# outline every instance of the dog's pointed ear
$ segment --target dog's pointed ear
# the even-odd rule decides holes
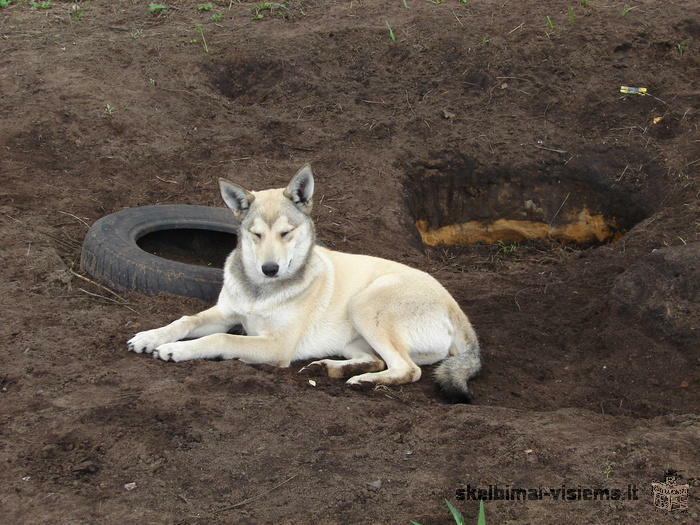
[[[312,204],[312,198],[314,190],[314,182],[313,173],[310,165],[306,164],[296,173],[284,191],[284,195],[294,203],[299,209],[307,214],[311,212]]]
[[[253,194],[241,187],[225,179],[221,178],[219,180],[219,185],[222,197],[227,206],[232,210],[236,219],[241,222],[255,199]]]

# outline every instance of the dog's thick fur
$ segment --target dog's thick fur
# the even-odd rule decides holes
[[[306,368],[324,371],[331,377],[349,377],[347,383],[352,385],[371,384],[395,385],[419,380],[421,373],[419,366],[442,361],[435,373],[435,379],[449,397],[461,400],[469,400],[468,380],[481,368],[480,351],[476,335],[467,317],[449,293],[430,275],[399,263],[374,257],[336,252],[315,245],[314,226],[310,216],[314,183],[311,167],[306,164],[293,178],[286,189],[273,189],[252,193],[223,179],[219,181],[222,196],[240,227],[238,245],[228,258],[224,268],[224,283],[216,305],[196,315],[183,317],[163,327],[138,333],[127,344],[136,353],[147,352],[163,360],[181,361],[194,359],[223,358],[288,367],[293,360],[320,358]],[[247,336],[230,335],[226,332],[238,323],[244,326]],[[325,359],[331,356],[339,356],[344,359]]]

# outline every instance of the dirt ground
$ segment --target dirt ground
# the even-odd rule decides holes
[[[300,0],[254,19],[254,3],[219,2],[209,12],[180,0],[158,15],[150,13],[145,0],[54,2],[51,9],[35,9],[22,0],[0,10],[0,306],[0,507],[3,523],[366,524],[451,523],[446,497],[474,524],[478,503],[454,497],[461,487],[638,488],[638,501],[485,501],[487,523],[700,523],[700,264],[700,90],[700,8],[695,0],[620,2],[448,0],[438,1]],[[453,293],[471,319],[482,342],[486,369],[472,384],[474,404],[451,406],[437,396],[428,369],[419,383],[378,391],[350,391],[341,381],[318,377],[316,387],[291,370],[226,362],[165,363],[127,352],[125,342],[135,331],[155,327],[206,306],[197,300],[125,293],[126,305],[79,276],[80,245],[89,223],[125,207],[163,203],[221,205],[215,180],[222,175],[253,190],[282,185],[304,162],[312,162],[317,178],[316,217],[319,240],[335,249],[392,258],[431,272]],[[475,180],[492,173],[517,174],[520,186],[543,176],[551,183],[583,174],[624,200],[634,219],[620,240],[579,247],[550,240],[424,247],[416,228],[419,208],[432,191],[426,173],[454,174],[444,195],[459,195],[465,171]],[[654,508],[650,485],[672,469],[690,484],[689,512],[672,513]],[[649,96],[621,94],[621,85],[649,88]],[[433,228],[446,218],[433,215]]]

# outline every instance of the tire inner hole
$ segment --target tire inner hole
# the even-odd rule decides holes
[[[201,229],[166,229],[149,233],[138,239],[137,244],[140,248],[147,252],[160,257],[184,263],[210,267],[223,268],[226,258],[236,246],[237,238],[235,234],[217,231]]]

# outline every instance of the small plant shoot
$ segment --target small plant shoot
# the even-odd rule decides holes
[[[163,4],[158,4],[152,3],[148,5],[148,7],[149,11],[154,14],[158,14],[166,10],[167,6]]]
[[[386,26],[388,30],[389,36],[392,41],[396,41],[396,37],[390,24],[388,21],[385,21]]]

